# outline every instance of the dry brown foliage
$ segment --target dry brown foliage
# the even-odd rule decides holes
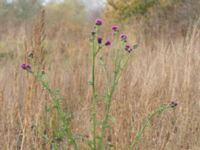
[[[200,68],[200,31],[197,24],[190,28],[185,37],[180,35],[172,39],[166,38],[165,33],[160,32],[160,35],[155,38],[144,37],[140,32],[133,36],[135,29],[130,24],[124,27],[129,30],[129,39],[134,41],[135,37],[139,37],[139,48],[134,52],[134,56],[123,74],[116,92],[115,93],[112,108],[112,117],[110,123],[112,127],[108,135],[108,139],[113,145],[113,150],[123,150],[130,143],[140,126],[146,114],[161,104],[174,100],[178,103],[178,107],[173,111],[169,111],[160,117],[155,119],[151,127],[145,133],[139,145],[139,150],[193,150],[200,149]],[[45,42],[44,39],[45,35],[44,20],[44,10],[41,16],[32,36],[31,40],[23,29],[20,30],[15,42],[12,46],[17,50],[13,52],[14,57],[0,58],[0,138],[0,149],[5,150],[29,150],[33,149],[42,150],[50,150],[50,143],[45,143],[41,136],[45,132],[48,132],[51,136],[53,128],[56,126],[53,115],[48,116],[46,112],[46,107],[50,105],[50,100],[44,89],[37,85],[32,77],[20,69],[19,65],[25,61],[24,56],[28,57],[29,50],[33,49],[33,57],[36,57],[37,63],[39,69],[45,69],[46,77],[50,82],[50,86],[60,90],[62,98],[62,105],[65,110],[72,113],[71,127],[76,136],[80,136],[79,143],[83,146],[80,148],[85,149],[85,145],[81,143],[90,135],[90,118],[89,112],[90,108],[91,92],[87,82],[90,78],[90,53],[88,40],[89,32],[88,27],[73,26],[74,30],[70,27],[60,25],[59,30],[54,31],[54,36],[48,37],[51,31],[49,28]],[[104,88],[102,83],[104,80],[103,72],[100,68],[97,74],[97,85],[100,90]],[[44,119],[48,119],[51,128],[47,131],[45,130]],[[65,141],[59,141],[63,148],[67,149]],[[98,110],[102,109],[101,101],[99,98]],[[47,54],[43,51],[48,48]],[[25,44],[23,38],[26,37]],[[46,60],[46,65],[43,61]],[[108,35],[108,33],[103,34]]]

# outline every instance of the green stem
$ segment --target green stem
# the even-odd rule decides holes
[[[93,38],[92,56],[92,136],[93,140],[92,138],[93,144],[93,150],[96,150],[96,126],[97,122],[96,115],[96,99],[97,95],[95,85],[95,72],[96,56],[97,52],[96,49],[95,38]]]
[[[159,115],[160,114],[166,110],[170,108],[176,107],[172,104],[174,103],[169,103],[171,104],[164,104],[159,107],[155,110],[149,113],[144,122],[143,125],[137,133],[134,139],[128,149],[129,150],[131,150],[137,145],[141,138],[145,130],[149,125],[155,116]]]
[[[101,133],[98,143],[98,150],[101,150],[103,147],[103,139],[105,135],[106,131],[106,130],[108,127],[108,122],[110,111],[110,110],[112,99],[113,94],[118,83],[119,78],[120,78],[121,69],[120,60],[116,67],[114,72],[114,76],[111,87],[107,92],[105,102],[104,119],[103,117],[102,124]]]
[[[58,94],[55,94],[55,93],[49,86],[48,82],[43,80],[42,76],[37,74],[36,74],[30,70],[28,71],[33,74],[36,78],[39,83],[46,89],[52,99],[53,103],[54,106],[58,114],[59,118],[59,122],[63,123],[62,124],[62,128],[64,129],[64,133],[65,132],[68,139],[68,142],[73,146],[74,150],[79,150],[79,148],[71,132],[69,127],[69,123],[66,117],[65,112],[63,112],[60,104],[60,98]]]

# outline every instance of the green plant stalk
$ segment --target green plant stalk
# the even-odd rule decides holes
[[[100,135],[98,143],[98,150],[101,150],[103,146],[103,139],[105,135],[105,132],[108,127],[108,121],[110,112],[110,108],[113,94],[115,89],[115,87],[117,83],[114,81],[112,86],[111,90],[109,90],[106,96],[106,103],[104,113],[104,117],[102,121],[101,135]]]
[[[121,64],[123,59],[123,57],[120,59],[116,60],[115,65],[114,76],[111,84],[111,88],[108,89],[106,93],[105,102],[105,108],[103,117],[101,130],[101,134],[99,138],[98,145],[98,150],[101,150],[103,147],[103,141],[106,131],[107,128],[109,127],[108,122],[109,118],[110,110],[113,94],[117,86],[119,80],[121,76],[122,70],[123,69],[125,65],[121,66],[123,65]]]
[[[96,128],[97,124],[96,109],[96,101],[97,95],[96,91],[95,78],[95,68],[96,60],[97,50],[96,46],[95,37],[93,37],[92,46],[92,79],[91,83],[92,87],[92,115],[91,113],[92,119],[92,136],[93,146],[93,150],[96,150]]]
[[[43,79],[43,75],[34,73],[33,71],[29,70],[28,71],[28,72],[34,75],[39,83],[41,84],[44,89],[46,89],[52,99],[53,105],[55,108],[58,114],[59,120],[61,122],[62,126],[63,129],[66,134],[66,135],[68,139],[68,143],[72,145],[74,149],[75,150],[79,150],[79,148],[70,130],[69,126],[69,122],[66,120],[70,118],[66,118],[65,112],[63,112],[60,104],[60,98],[58,94],[55,94],[55,93],[49,86],[48,82]]]
[[[172,103],[169,104],[164,104],[160,106],[156,109],[153,111],[149,113],[144,122],[143,125],[137,133],[134,139],[131,143],[131,144],[127,150],[132,150],[139,142],[141,138],[144,133],[145,129],[149,126],[154,117],[161,114],[163,112],[170,108],[176,107],[172,105]]]

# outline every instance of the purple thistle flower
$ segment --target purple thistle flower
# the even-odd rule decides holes
[[[130,45],[125,45],[125,50],[129,50],[130,49]]]
[[[24,69],[26,69],[26,64],[21,64],[21,68]]]
[[[113,24],[112,29],[114,32],[118,31],[118,26],[114,25]]]
[[[132,50],[132,48],[130,48],[130,45],[125,45],[125,50],[130,53]]]
[[[25,70],[30,70],[31,68],[31,64],[21,64],[21,68]]]
[[[98,37],[97,40],[98,44],[101,44],[103,39],[100,37]]]
[[[126,42],[127,40],[127,35],[123,34],[121,34],[120,37],[122,41]]]
[[[26,67],[27,69],[31,69],[31,64],[27,64]]]
[[[111,45],[111,41],[107,40],[109,41],[106,41],[105,46],[110,46]]]
[[[98,26],[101,26],[102,24],[102,20],[100,19],[96,19],[95,23],[96,22],[95,24]]]

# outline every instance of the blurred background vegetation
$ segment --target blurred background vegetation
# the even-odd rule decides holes
[[[20,69],[19,64],[28,62],[27,56],[34,56],[37,60],[38,68],[45,66],[46,76],[50,82],[51,87],[59,89],[63,100],[63,108],[68,111],[72,112],[72,119],[71,126],[74,133],[81,133],[79,140],[81,144],[88,136],[90,132],[90,124],[89,109],[91,100],[90,89],[87,83],[90,79],[90,58],[89,37],[96,18],[99,17],[103,19],[103,24],[101,32],[102,37],[106,39],[111,37],[111,25],[115,24],[119,26],[129,38],[128,42],[139,45],[139,46],[125,71],[115,95],[112,110],[113,120],[111,124],[112,128],[112,139],[109,132],[109,139],[111,139],[116,150],[124,149],[128,145],[138,129],[140,128],[144,117],[151,111],[159,105],[174,100],[178,102],[178,106],[176,110],[167,112],[167,115],[163,115],[160,120],[156,119],[151,129],[146,132],[140,144],[140,149],[145,150],[200,150],[200,105],[199,101],[200,97],[199,91],[200,87],[200,26],[199,22],[200,8],[200,0],[78,0],[0,0],[0,107],[0,149],[6,150],[21,149],[29,150],[30,149],[50,149],[51,143],[46,142],[46,136],[40,136],[35,125],[39,127],[42,133],[52,135],[57,124],[54,120],[54,115],[50,121],[51,129],[47,131],[45,128],[46,114],[46,105],[51,105],[51,99],[47,97],[46,92],[36,84],[34,79],[29,76]],[[105,80],[101,68],[97,74],[97,84],[99,89],[105,88],[102,84]],[[105,50],[106,57],[105,61],[112,58],[112,54],[109,50]],[[64,140],[59,140],[60,144],[65,146]],[[112,66],[108,64],[108,70],[112,71]],[[99,104],[99,110],[103,110],[101,102]]]
[[[85,0],[21,0],[0,0],[0,24],[1,30],[6,31],[5,28],[10,28],[10,26],[20,27],[20,24],[27,23],[36,16],[38,15],[39,10],[45,7],[46,11],[47,11],[46,22],[51,25],[66,24],[71,24],[75,23],[82,26],[82,23],[88,22],[88,21],[100,16],[104,16],[105,18],[119,22],[129,22],[132,24],[139,24],[143,28],[145,32],[149,30],[154,33],[158,32],[159,34],[161,28],[163,29],[167,26],[167,30],[173,28],[172,32],[185,32],[188,26],[198,19],[200,12],[200,0],[106,0],[97,1]]]
[[[143,26],[145,30],[149,30],[155,32],[160,32],[160,29],[162,28],[168,27],[167,32],[172,31],[172,32],[176,31],[181,32],[186,32],[187,27],[192,24],[198,19],[200,12],[200,1],[198,0],[108,0],[108,2],[107,9],[105,14],[109,17],[113,17],[121,21],[126,20],[137,21],[135,22],[140,21],[142,20],[142,24],[139,24]]]
[[[6,22],[10,22],[11,21],[15,23],[19,23],[25,21],[30,21],[33,17],[37,15],[40,10],[45,7],[48,12],[48,21],[50,22],[54,22],[54,23],[60,20],[76,20],[81,21],[84,15],[84,6],[82,1],[80,0],[65,0],[60,2],[52,1],[48,1],[48,3],[47,4],[47,0],[1,0],[0,5],[0,20],[1,24]]]
[[[41,10],[45,9],[45,32],[47,41],[51,41],[46,46],[49,50],[55,48],[55,43],[60,42],[60,50],[81,41],[79,39],[84,39],[89,36],[92,22],[99,17],[104,19],[107,26],[114,22],[126,30],[133,29],[132,34],[137,35],[139,31],[143,37],[137,37],[136,41],[141,41],[141,39],[148,42],[150,38],[154,37],[160,40],[160,36],[165,36],[166,39],[173,39],[181,36],[185,37],[188,32],[188,29],[199,19],[200,9],[200,0],[100,0],[96,1],[92,0],[0,0],[0,49],[1,53],[10,53],[10,51],[15,51],[10,43],[16,46],[19,41],[23,45],[22,41],[33,41],[32,40],[34,33],[34,28]],[[16,37],[21,38],[17,42]],[[31,42],[28,44],[32,46]]]

